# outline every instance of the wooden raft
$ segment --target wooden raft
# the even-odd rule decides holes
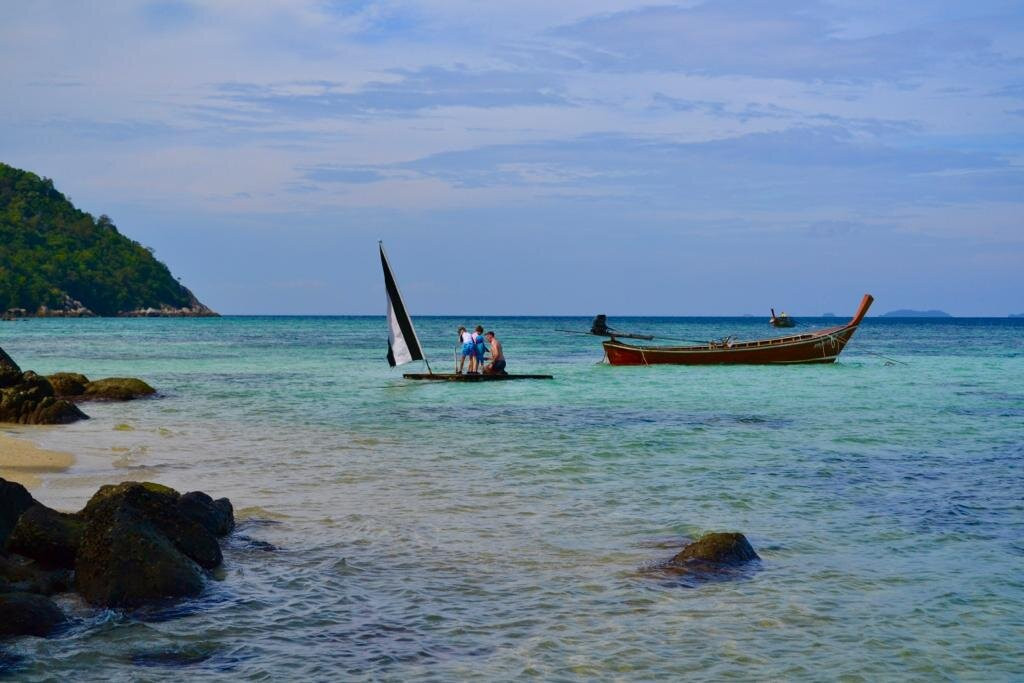
[[[469,374],[447,373],[408,373],[403,375],[404,378],[414,380],[449,381],[452,382],[478,382],[535,379],[553,379],[553,375],[537,374]]]

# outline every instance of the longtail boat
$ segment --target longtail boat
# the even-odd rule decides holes
[[[614,333],[603,345],[608,362],[612,365],[644,365],[667,364],[692,365],[723,364],[776,364],[829,363],[834,362],[850,339],[865,316],[873,300],[871,294],[865,294],[855,315],[847,324],[794,335],[748,341],[735,341],[730,338],[695,346],[640,346],[619,341]]]
[[[380,257],[383,270],[387,300],[388,345],[387,358],[389,365],[393,367],[415,361],[424,361],[428,373],[404,373],[404,379],[417,380],[460,382],[481,382],[529,379],[553,379],[553,376],[544,374],[509,374],[505,372],[490,374],[434,373],[423,351],[411,317],[407,310],[382,244],[379,243]]]
[[[796,321],[790,317],[787,313],[783,312],[777,316],[775,313],[774,308],[771,308],[771,317],[769,321],[772,326],[778,328],[784,328],[793,327],[796,325]]]

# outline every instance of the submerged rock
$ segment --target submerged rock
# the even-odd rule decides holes
[[[81,397],[88,399],[123,400],[131,400],[155,394],[156,390],[144,381],[136,378],[107,378],[89,382],[85,386],[85,390]]]
[[[79,396],[85,393],[89,380],[85,375],[79,373],[65,372],[61,372],[45,376],[52,386],[56,396],[67,397]]]
[[[752,560],[760,559],[744,535],[737,532],[710,532],[684,547],[682,551],[672,558],[669,564],[680,567],[693,567],[703,570],[713,570],[717,567],[728,567],[741,565]]]
[[[22,514],[7,541],[7,550],[34,559],[44,566],[73,569],[84,530],[84,521],[79,515],[58,512],[38,503],[29,508]]]
[[[0,637],[10,637],[28,635],[43,637],[51,634],[67,622],[67,618],[58,606],[51,600],[44,596],[26,593],[0,593]]]

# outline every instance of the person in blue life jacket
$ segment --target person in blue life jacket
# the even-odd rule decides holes
[[[483,326],[477,325],[472,336],[474,357],[471,360],[471,374],[478,374],[483,367],[484,363],[484,356],[487,350],[484,337],[484,331]]]
[[[468,332],[465,327],[461,326],[457,329],[458,341],[460,348],[460,352],[458,365],[456,373],[462,375],[467,358],[469,359],[469,373],[473,374],[477,371],[476,346],[472,334]]]
[[[505,374],[506,363],[501,342],[496,337],[494,331],[487,331],[485,337],[490,346],[491,361],[481,370],[485,374]]]

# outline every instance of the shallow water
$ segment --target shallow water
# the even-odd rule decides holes
[[[559,334],[558,329],[587,329],[589,318],[484,318],[505,342],[511,371],[550,372],[555,381],[461,385],[406,382],[386,365],[384,318],[236,318],[199,320],[36,320],[1,324],[0,344],[27,369],[141,376],[162,391],[161,399],[86,406],[92,420],[60,428],[4,428],[79,459],[68,473],[45,477],[35,496],[53,507],[77,510],[101,483],[143,478],[233,499],[241,525],[226,547],[226,564],[201,599],[139,613],[99,611],[65,598],[76,624],[60,638],[21,640],[7,647],[0,668],[24,680],[78,676],[178,680],[184,677],[436,679],[589,678],[933,678],[1008,680],[1024,677],[1024,387],[1024,320],[867,320],[835,366],[614,368],[601,364],[599,340]],[[690,538],[709,530],[741,530],[763,560],[728,580],[699,583],[655,569]],[[617,319],[615,326],[692,339],[773,334],[760,318]],[[416,323],[436,371],[450,368],[455,326],[471,319],[421,318]]]

